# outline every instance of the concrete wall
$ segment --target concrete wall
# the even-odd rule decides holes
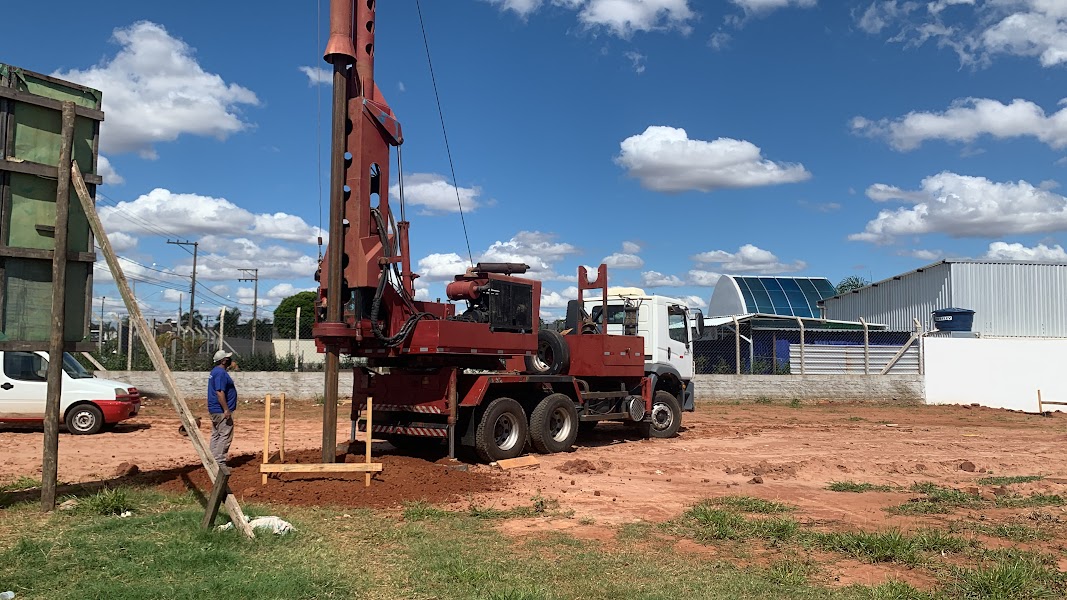
[[[891,402],[923,402],[923,379],[917,375],[699,375],[694,378],[698,402],[724,402],[765,398],[780,401],[790,401],[795,398],[803,401],[828,400]],[[234,372],[233,376],[240,398],[261,398],[266,394],[286,393],[287,399],[316,399],[323,394],[324,374],[320,372],[308,373],[274,372]],[[97,371],[98,376],[116,380],[136,386],[143,393],[164,396],[165,390],[157,374],[153,371],[122,372],[118,371]],[[206,384],[207,372],[174,372],[177,383],[188,400],[206,397]],[[341,371],[339,388],[342,398],[349,398],[353,384],[351,372]]]
[[[238,392],[239,400],[255,398],[261,398],[267,394],[277,395],[285,392],[287,399],[316,399],[323,395],[325,379],[323,372],[238,372],[231,372]],[[156,371],[95,371],[98,377],[116,380],[137,387],[142,393],[157,396],[166,396],[166,391]],[[173,372],[179,388],[187,400],[206,399],[208,371],[201,372]],[[339,394],[342,399],[350,398],[353,382],[351,371],[341,371],[339,382]]]
[[[303,364],[320,364],[324,362],[325,358],[325,354],[318,353],[314,339],[303,339],[299,340],[280,338],[276,338],[272,341],[275,356],[284,357],[291,354]]]
[[[1038,412],[1037,391],[1041,389],[1043,401],[1067,402],[1067,380],[1062,373],[1067,360],[1067,339],[933,338],[924,339],[927,399],[930,404],[979,404],[986,407],[1020,410],[1034,413]],[[1066,410],[1065,406],[1050,406],[1045,410]]]
[[[777,401],[790,401],[795,398],[801,401],[834,400],[844,401],[909,402],[923,403],[925,397],[922,377],[917,375],[699,375],[694,378],[697,401],[706,403],[765,398]]]

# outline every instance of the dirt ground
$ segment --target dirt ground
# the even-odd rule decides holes
[[[488,465],[460,465],[436,451],[419,457],[399,456],[387,442],[375,442],[373,450],[384,469],[365,490],[362,473],[348,476],[285,475],[260,486],[258,469],[263,435],[262,404],[251,403],[238,412],[231,488],[244,501],[389,508],[415,499],[460,506],[475,505],[501,507],[528,505],[534,496],[559,501],[561,508],[574,513],[569,519],[510,519],[500,527],[516,536],[544,530],[566,530],[578,536],[602,539],[606,525],[672,520],[699,500],[729,495],[753,496],[797,506],[796,518],[815,527],[872,530],[950,525],[961,514],[901,516],[883,510],[916,498],[907,488],[922,481],[988,496],[998,490],[976,482],[991,475],[1043,475],[1041,480],[1011,486],[1013,494],[1067,494],[1067,415],[1058,412],[1049,417],[974,407],[874,406],[866,404],[774,405],[702,405],[698,413],[686,413],[680,436],[670,440],[643,440],[623,425],[601,424],[570,453],[539,456],[539,466],[507,471]],[[178,433],[178,420],[165,401],[153,400],[137,418],[111,432],[93,436],[61,434],[59,479],[69,483],[112,481],[131,474],[131,464],[139,474],[126,478],[171,490],[206,489],[207,480],[187,439]],[[25,476],[40,478],[41,428],[0,426],[0,484]],[[321,407],[307,402],[287,406],[286,445],[287,461],[316,462],[321,435]],[[843,583],[884,579],[895,568],[882,565],[851,566],[839,561]],[[898,492],[844,493],[827,490],[834,480],[891,485]],[[996,509],[979,516],[991,522],[1017,520],[1024,511]],[[1064,507],[1045,507],[1041,516],[1059,524],[1067,522]],[[339,407],[338,441],[348,439],[347,407]],[[1040,547],[1064,558],[1060,569],[1067,569],[1067,557],[1056,538]],[[681,539],[679,549],[712,551]],[[360,460],[361,442],[346,460]],[[202,432],[207,436],[211,428],[205,417]]]

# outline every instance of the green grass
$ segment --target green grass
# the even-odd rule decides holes
[[[765,396],[760,396],[755,399],[755,404],[768,405],[772,403],[771,399]]]
[[[1016,476],[993,476],[982,478],[977,480],[978,484],[983,485],[1004,486],[1021,483],[1027,483],[1044,479],[1043,475],[1018,475]]]
[[[1035,494],[1030,496],[1009,495],[996,497],[993,502],[996,507],[1003,508],[1032,508],[1050,506],[1063,506],[1065,502],[1064,498],[1058,495]]]
[[[104,516],[116,516],[135,509],[136,502],[126,488],[107,488],[87,497],[79,499],[76,510]]]
[[[789,407],[794,408],[800,408],[802,405],[801,401],[797,398],[793,398],[789,403]]]
[[[795,510],[796,508],[782,503],[752,497],[742,496],[725,496],[708,501],[714,505],[747,513],[772,514],[788,512]]]
[[[813,537],[812,544],[819,548],[840,553],[868,562],[892,562],[914,566],[923,562],[928,554],[933,553],[961,552],[969,547],[967,540],[936,530],[922,530],[912,534],[905,534],[897,529],[879,532],[836,532],[817,534]]]
[[[969,531],[977,534],[1000,538],[1018,542],[1028,542],[1051,539],[1050,533],[1041,529],[1018,523],[993,523],[989,524],[976,522],[956,521],[951,524],[950,531],[955,532]]]
[[[845,481],[831,482],[827,487],[828,490],[836,492],[849,492],[853,493],[876,492],[887,492],[892,491],[892,487],[887,485],[877,485],[864,482],[864,483]]]
[[[983,505],[983,501],[977,496],[956,489],[943,487],[928,482],[924,482],[911,485],[910,492],[922,494],[922,496],[902,505],[885,508],[888,512],[901,515],[932,514],[947,514],[958,508],[976,508]]]
[[[1005,558],[991,565],[974,568],[953,567],[950,572],[950,579],[946,588],[946,595],[951,598],[1003,600],[1058,599],[1067,597],[1067,578],[1052,566],[1028,556],[1018,555]]]
[[[13,481],[0,485],[0,492],[6,492],[17,491],[40,487],[42,483],[40,480],[24,476],[21,476]]]

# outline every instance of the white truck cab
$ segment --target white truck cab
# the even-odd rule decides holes
[[[73,356],[64,352],[64,359],[60,408],[60,418],[72,434],[93,434],[137,415],[141,402],[138,390],[121,382],[98,378],[83,368]],[[0,422],[42,422],[45,415],[47,384],[48,352],[0,351]]]
[[[690,309],[683,300],[657,295],[649,294],[638,288],[608,288],[607,303],[607,334],[625,335],[624,319],[627,305],[637,308],[637,335],[644,337],[645,371],[657,381],[654,386],[667,388],[677,395],[684,410],[694,410],[694,401],[692,379],[695,373],[693,337],[703,331],[703,315],[699,309]],[[603,301],[599,298],[587,298],[584,302],[586,311],[597,326],[604,326]]]

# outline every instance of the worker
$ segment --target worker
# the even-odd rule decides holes
[[[232,353],[220,349],[213,356],[214,366],[208,378],[207,405],[212,424],[212,433],[210,441],[210,450],[220,467],[226,467],[226,460],[233,437],[233,412],[237,407],[237,394],[234,382],[228,371],[232,367],[236,367],[231,358]]]

